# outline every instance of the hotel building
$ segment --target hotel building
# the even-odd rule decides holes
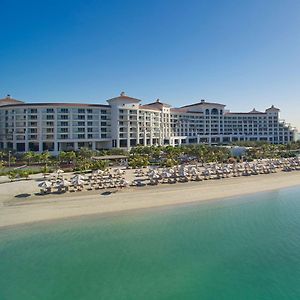
[[[0,100],[0,149],[10,149],[19,152],[33,151],[42,152],[47,150],[56,155],[60,151],[77,150],[82,147],[87,147],[95,150],[115,148],[129,149],[137,145],[167,145],[196,144],[203,143],[212,145],[221,144],[227,144],[238,141],[264,141],[276,144],[285,144],[295,140],[297,132],[292,126],[279,118],[279,109],[272,106],[263,112],[253,110],[245,113],[226,110],[223,104],[208,102],[202,99],[200,102],[178,108],[173,108],[169,105],[158,100],[154,102],[143,105],[141,100],[127,96],[122,92],[120,96],[107,100],[107,104],[52,103],[28,103],[14,99],[9,96]]]

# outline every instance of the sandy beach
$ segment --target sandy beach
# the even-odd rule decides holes
[[[102,214],[115,213],[133,210],[152,208],[173,205],[177,205],[210,200],[225,198],[278,189],[300,185],[300,172],[281,172],[273,174],[213,180],[198,182],[178,183],[169,185],[165,185],[142,187],[132,187],[124,189],[108,195],[101,195],[102,191],[78,192],[55,195],[53,194],[42,196],[34,195],[37,189],[35,180],[25,181],[20,181],[0,184],[0,228],[22,224],[43,221],[47,221],[64,218],[97,214],[101,217]],[[24,198],[16,195],[21,194],[29,194]]]

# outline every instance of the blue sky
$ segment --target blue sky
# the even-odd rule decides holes
[[[151,1],[119,0],[94,1],[60,0],[26,1],[0,0],[1,17],[0,22],[0,65],[1,69],[0,86],[0,95],[4,96],[9,93],[15,98],[32,102],[47,101],[89,102],[96,103],[117,95],[124,90],[128,95],[149,101],[158,98],[175,106],[187,104],[204,99],[222,102],[232,111],[248,111],[254,107],[262,110],[273,104],[281,108],[283,118],[300,127],[300,0],[247,0],[199,1],[155,0]]]

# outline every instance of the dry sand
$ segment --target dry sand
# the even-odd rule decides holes
[[[196,202],[208,200],[225,198],[259,192],[267,191],[300,185],[300,171],[288,172],[290,173],[281,172],[274,174],[262,175],[196,182],[169,184],[162,184],[158,186],[144,187],[131,187],[106,196],[102,195],[102,190],[94,191],[69,193],[56,195],[37,196],[33,194],[38,191],[37,182],[34,180],[0,184],[0,228],[3,227],[27,223],[79,216],[98,214],[100,218],[102,214],[123,212],[125,211],[158,207]],[[23,198],[16,197],[16,195],[28,193],[28,197]]]

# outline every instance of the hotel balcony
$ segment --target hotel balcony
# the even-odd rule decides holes
[[[23,135],[17,135],[16,138],[17,141],[23,140],[21,141],[25,140],[25,136]]]
[[[45,140],[54,140],[55,138],[53,134],[45,134],[47,135],[42,135],[42,139]]]
[[[38,140],[39,138],[39,136],[37,135],[28,135],[28,140]]]

